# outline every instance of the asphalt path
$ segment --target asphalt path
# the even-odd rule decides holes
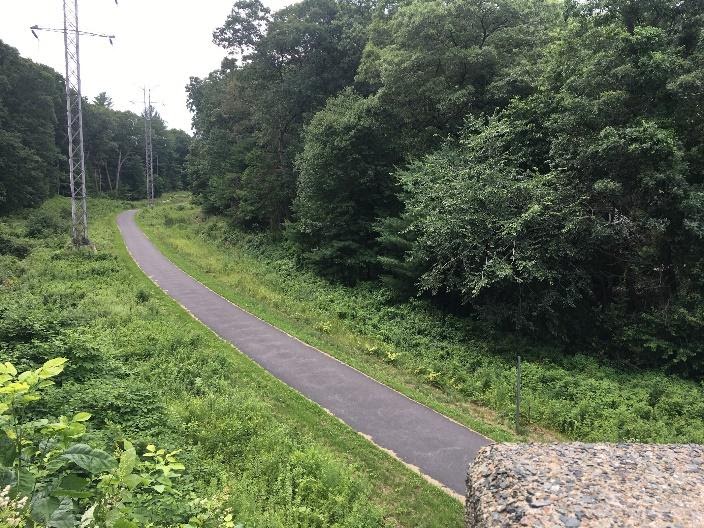
[[[467,468],[479,448],[490,443],[488,439],[429,408],[376,381],[355,369],[285,333],[238,307],[179,269],[157,249],[135,223],[135,209],[119,214],[117,222],[128,251],[145,274],[198,320],[276,377],[325,409],[378,446],[386,450],[430,479],[456,494],[464,495]]]

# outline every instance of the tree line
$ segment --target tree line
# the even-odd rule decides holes
[[[68,175],[65,89],[63,78],[50,68],[20,56],[17,50],[0,41],[0,215],[23,208],[37,205],[49,196],[70,194]],[[93,101],[83,100],[84,139],[86,163],[86,184],[90,195],[102,193],[130,199],[143,198],[146,194],[144,171],[144,132],[143,117],[132,112],[114,110],[111,99],[102,92]],[[154,159],[159,159],[159,177],[155,183],[159,192],[187,187],[185,163],[191,137],[181,130],[169,129],[156,111],[152,120]]]
[[[192,78],[188,90],[195,132],[188,163],[191,187],[206,213],[225,215],[239,228],[272,232],[286,240],[302,261],[326,277],[350,283],[380,279],[399,297],[420,295],[483,320],[496,329],[552,339],[645,366],[661,365],[690,375],[704,373],[704,187],[704,57],[702,0],[304,0],[272,14],[259,0],[238,0],[213,39],[228,52],[220,68],[205,78]]]

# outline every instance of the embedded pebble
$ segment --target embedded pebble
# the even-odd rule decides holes
[[[515,526],[580,528],[603,527],[661,527],[704,528],[704,445],[598,444],[570,443],[566,444],[494,444],[481,449],[469,469],[467,480],[466,522],[468,528],[506,528]]]

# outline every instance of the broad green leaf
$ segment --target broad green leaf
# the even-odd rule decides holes
[[[120,518],[113,522],[112,527],[115,528],[138,528],[137,524],[125,518]]]
[[[73,510],[73,501],[67,498],[62,500],[58,508],[52,514],[47,524],[47,528],[73,528],[77,525],[77,520]]]
[[[134,447],[130,443],[130,447],[128,448],[121,454],[119,464],[120,474],[126,475],[131,474],[138,462],[138,458]]]
[[[36,483],[34,475],[27,470],[21,468],[19,471],[15,471],[15,476],[12,487],[11,496],[19,498],[24,497],[31,497],[33,491]]]
[[[95,493],[91,491],[86,491],[66,490],[58,488],[52,492],[52,496],[62,498],[74,498],[78,499],[94,497]]]
[[[0,365],[0,373],[3,374],[8,374],[11,376],[15,376],[17,375],[17,371],[13,364],[9,362],[6,362]]]
[[[62,457],[74,463],[94,475],[112,470],[117,464],[113,456],[101,450],[94,449],[85,444],[74,444],[63,453]]]
[[[71,490],[83,490],[88,484],[89,480],[74,474],[66,474],[61,480],[59,485],[62,489]]]
[[[64,370],[65,365],[69,360],[65,358],[54,358],[44,363],[44,365],[39,369],[36,372],[40,379],[45,379],[57,376],[59,374]]]
[[[32,519],[39,523],[44,524],[48,523],[52,515],[60,505],[60,501],[54,497],[41,497],[34,500],[31,507],[31,515]]]
[[[37,372],[31,371],[27,371],[20,373],[16,381],[28,384],[28,385],[33,386],[40,382],[40,378]]]
[[[123,478],[123,482],[128,489],[132,490],[136,488],[140,484],[145,482],[145,479],[139,475],[132,473],[130,473]]]
[[[84,434],[86,430],[85,424],[78,422],[74,422],[66,427],[64,434],[71,438],[75,439],[78,438]]]
[[[74,416],[72,421],[77,422],[83,422],[87,421],[91,418],[92,414],[85,412],[79,412]]]
[[[68,460],[60,457],[55,457],[50,460],[46,465],[47,471],[51,474],[55,474],[57,473],[68,464]]]
[[[30,387],[27,383],[19,382],[14,382],[6,385],[0,388],[0,394],[19,394],[28,391]]]
[[[15,443],[10,439],[4,431],[0,431],[0,465],[7,466],[12,466],[17,454]]]

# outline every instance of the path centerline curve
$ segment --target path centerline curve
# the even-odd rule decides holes
[[[135,222],[136,209],[118,214],[117,223],[128,251],[141,270],[158,286],[179,303],[197,319],[277,378],[313,401],[379,446],[456,494],[464,495],[466,472],[478,449],[490,443],[488,439],[439,413],[374,380],[361,372],[289,335],[237,306],[193,278],[167,259],[152,243]]]

